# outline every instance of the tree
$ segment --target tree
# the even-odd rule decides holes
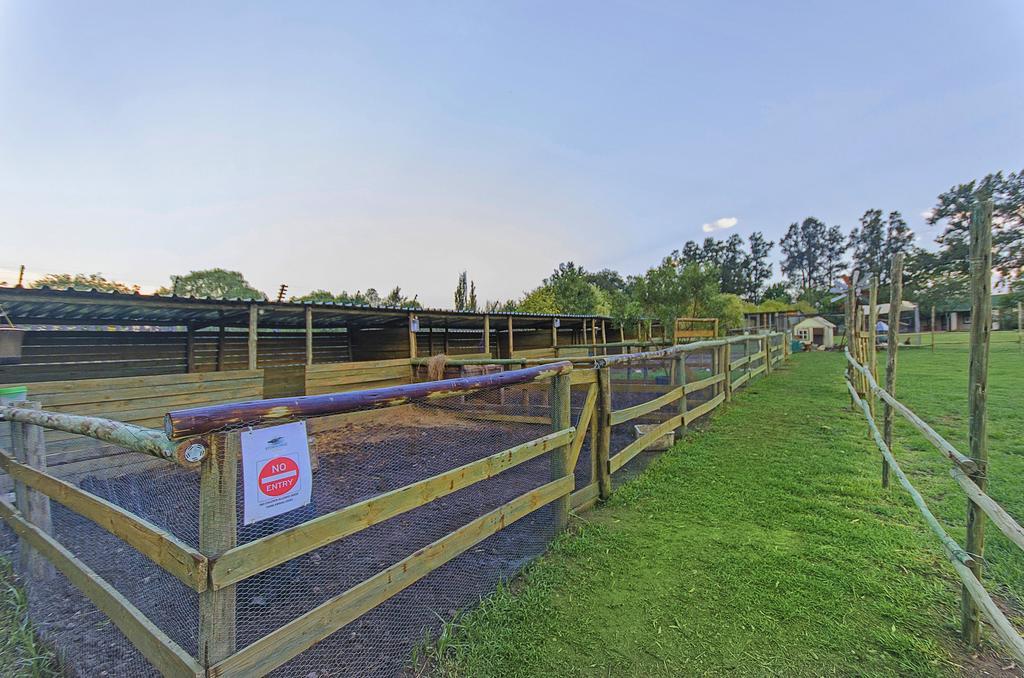
[[[882,211],[877,209],[868,209],[860,219],[861,226],[850,233],[849,246],[853,251],[853,268],[861,270],[862,278],[868,280],[873,276],[877,275],[881,284],[888,284],[892,260],[896,253],[907,253],[911,250],[914,236],[898,211],[889,212],[887,221],[883,220]]]
[[[777,282],[767,287],[760,299],[761,303],[772,301],[784,302],[786,304],[792,303],[792,298],[787,289],[786,283],[782,282]]]
[[[753,300],[758,298],[764,285],[771,276],[771,266],[768,261],[771,250],[774,246],[773,242],[765,240],[761,232],[751,233],[748,250],[741,236],[734,234],[723,242],[708,236],[700,247],[693,241],[686,242],[681,250],[675,251],[671,255],[678,266],[692,263],[714,266],[719,272],[720,278],[719,285],[722,292],[735,294]]]
[[[474,312],[476,312],[478,307],[478,303],[475,285],[475,281],[471,281],[470,285],[470,289],[468,301],[467,310]]]
[[[240,272],[226,270],[218,268],[204,270],[193,271],[186,275],[180,276],[171,276],[171,286],[160,288],[156,293],[224,299],[265,300],[267,295],[251,286]]]
[[[589,281],[588,274],[583,268],[570,261],[559,264],[553,273],[543,281],[543,286],[551,288],[558,313],[588,315],[597,313],[605,300],[597,287]]]
[[[595,273],[586,273],[586,280],[593,285],[607,294],[624,291],[627,287],[627,283],[619,272],[607,268]]]
[[[468,290],[467,271],[464,271],[459,274],[456,288],[454,294],[454,307],[456,311],[463,311],[468,310],[468,303],[469,299]]]
[[[753,301],[757,302],[764,298],[764,287],[772,275],[772,268],[768,258],[774,246],[774,242],[766,240],[761,232],[752,232],[748,239],[749,245],[749,254],[746,264],[746,284],[743,296]]]
[[[527,294],[524,298],[518,305],[518,310],[524,313],[547,314],[557,314],[561,313],[556,301],[554,290],[551,286],[546,285],[542,285]]]
[[[403,295],[400,287],[396,286],[386,297],[382,298],[375,288],[368,288],[365,293],[360,291],[351,294],[346,291],[336,294],[326,290],[320,289],[301,296],[292,296],[290,302],[307,302],[330,303],[349,305],[376,306],[389,306],[414,309],[422,308],[417,295],[410,298]]]
[[[418,309],[423,307],[418,301],[418,295],[414,295],[411,299],[402,295],[400,286],[397,286],[389,292],[388,296],[381,300],[382,305],[403,308]]]
[[[801,294],[811,289],[828,288],[834,283],[843,266],[842,258],[847,248],[844,239],[838,226],[828,227],[821,221],[813,217],[809,217],[800,222],[791,224],[780,242],[780,248],[783,254],[781,268],[791,287]]]
[[[969,273],[969,226],[971,214],[979,196],[989,196],[993,201],[993,268],[1007,281],[1018,279],[1024,266],[1024,170],[1004,175],[1002,171],[987,175],[981,180],[957,185],[939,195],[928,219],[929,224],[945,223],[945,231],[937,239],[940,245],[939,256],[934,263],[937,270],[965,274]]]
[[[48,274],[31,283],[30,287],[35,288],[48,287],[58,289],[93,290],[108,292],[129,293],[138,293],[141,288],[137,285],[130,285],[106,278],[101,273],[83,274]]]

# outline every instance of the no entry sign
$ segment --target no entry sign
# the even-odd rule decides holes
[[[278,515],[310,503],[311,498],[312,478],[305,422],[288,424],[245,432],[241,434],[244,490],[244,524],[249,524]]]
[[[260,493],[270,497],[278,497],[297,487],[299,476],[298,464],[289,457],[282,456],[275,458],[264,464],[258,476]]]

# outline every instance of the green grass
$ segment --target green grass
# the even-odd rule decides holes
[[[27,604],[24,592],[15,584],[10,565],[6,560],[0,559],[0,676],[9,677],[30,677],[37,678],[60,675],[53,654],[39,645],[28,619]]]
[[[607,675],[946,675],[959,672],[966,658],[957,639],[959,588],[933,536],[900,486],[881,490],[879,458],[860,415],[852,412],[842,379],[843,359],[839,353],[795,355],[790,367],[743,390],[705,432],[693,432],[600,508],[582,515],[575,533],[561,539],[513,585],[500,590],[446,631],[444,651],[431,654],[437,673],[464,676]],[[965,435],[965,393],[966,352],[952,347],[942,351],[906,350],[901,367],[901,395],[957,444]],[[993,476],[993,494],[1024,516],[1018,479],[1024,460],[1011,449],[1021,437],[1022,413],[1014,409],[1024,363],[1016,353],[999,350],[992,364]],[[939,455],[901,427],[897,453],[908,473],[956,536],[962,537],[964,503]],[[1013,588],[1021,584],[1020,559],[1003,558],[998,540],[992,539],[992,573]]]

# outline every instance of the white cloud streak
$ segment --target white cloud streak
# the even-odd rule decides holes
[[[734,227],[738,222],[738,218],[732,217],[722,217],[710,223],[703,224],[702,229],[704,233],[711,233],[715,231],[728,229]]]

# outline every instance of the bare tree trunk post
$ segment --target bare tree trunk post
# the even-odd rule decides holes
[[[248,370],[252,371],[257,369],[258,361],[258,307],[255,303],[249,306],[249,322],[247,342],[248,356]]]
[[[888,319],[887,362],[886,391],[895,398],[896,395],[896,380],[901,308],[902,304],[902,278],[904,254],[898,253],[893,257],[890,279],[891,286]],[[892,406],[886,403],[884,410],[883,429],[883,437],[886,445],[891,451],[894,412]],[[890,470],[888,462],[883,457],[882,464],[882,488],[889,487],[889,474]]]
[[[931,333],[931,350],[934,354],[935,348],[935,339],[936,313],[936,309],[933,304],[931,311],[931,327],[930,325]]]
[[[993,203],[987,196],[976,202],[970,222],[972,318],[971,329],[971,349],[969,369],[969,455],[977,465],[977,471],[969,475],[983,492],[987,484],[987,388],[989,349],[991,330],[991,277],[992,259],[991,226]],[[967,534],[965,550],[975,558],[970,569],[980,581],[983,574],[984,540],[984,513],[978,505],[968,498],[967,509]],[[962,638],[969,646],[976,646],[980,640],[980,612],[968,590],[964,586],[961,600]]]
[[[856,286],[859,276],[859,270],[854,270],[851,275],[847,298],[846,325],[847,345],[851,355],[859,362],[857,337],[856,328],[857,320],[856,297]],[[860,379],[851,366],[847,366],[847,375],[852,384],[860,385]],[[856,404],[851,393],[851,408],[856,408]]]
[[[877,302],[879,281],[878,276],[873,275],[870,282],[869,303],[869,315],[868,320],[870,325],[868,329],[868,367],[876,382],[878,378],[877,367],[877,336],[878,306]],[[867,391],[869,410],[874,419],[876,406],[874,393],[868,385]],[[870,439],[870,430],[868,434]]]

